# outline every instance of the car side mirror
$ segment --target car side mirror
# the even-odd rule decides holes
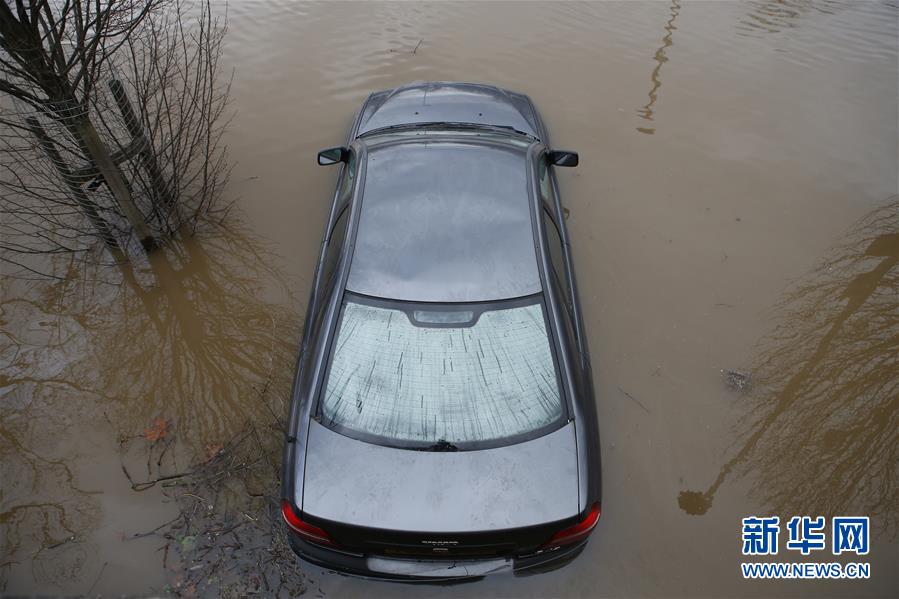
[[[349,148],[341,146],[321,150],[318,154],[318,165],[331,165],[343,162],[347,162],[349,158]]]
[[[561,167],[576,167],[579,163],[579,157],[577,152],[564,150],[553,150],[547,153],[548,163]]]

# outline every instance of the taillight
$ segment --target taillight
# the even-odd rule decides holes
[[[601,506],[598,501],[591,508],[584,519],[575,525],[557,532],[550,540],[541,547],[542,549],[554,548],[579,542],[587,538],[595,527],[601,515]]]
[[[320,528],[302,520],[294,511],[289,502],[285,500],[282,503],[282,515],[287,525],[305,540],[318,544],[335,546],[336,543],[325,531]]]

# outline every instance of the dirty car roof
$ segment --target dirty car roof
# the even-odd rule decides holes
[[[473,140],[453,141],[420,138],[413,141],[371,146],[368,155],[359,226],[347,284],[348,291],[389,299],[428,302],[467,302],[497,300],[530,295],[541,290],[530,216],[525,153],[522,148]]]

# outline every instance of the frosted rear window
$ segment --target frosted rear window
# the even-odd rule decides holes
[[[561,419],[562,407],[545,321],[540,303],[482,312],[473,326],[458,326],[451,313],[413,311],[413,318],[425,326],[416,326],[402,310],[346,302],[321,409],[324,423],[383,438],[429,444],[441,441],[456,443],[489,441],[533,432]],[[458,312],[468,317],[473,312]]]

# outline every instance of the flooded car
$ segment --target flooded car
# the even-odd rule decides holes
[[[566,563],[583,549],[601,514],[600,448],[589,356],[554,166],[577,166],[577,153],[551,149],[539,114],[529,97],[487,85],[435,82],[410,85],[369,95],[351,130],[348,145],[321,151],[319,164],[340,164],[340,173],[315,276],[292,399],[282,481],[282,511],[294,551],[305,560],[330,568],[371,577],[436,580],[478,577],[494,572],[548,569]]]

